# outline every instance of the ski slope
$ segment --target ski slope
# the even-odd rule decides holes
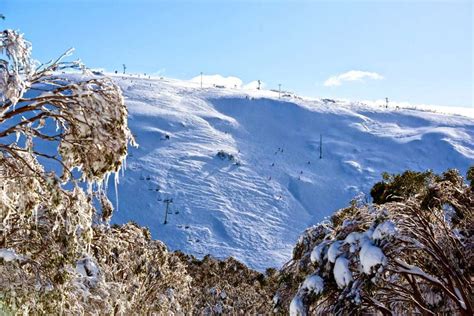
[[[359,103],[303,99],[289,94],[279,100],[277,92],[246,87],[216,88],[208,83],[201,90],[199,82],[113,75],[113,79],[123,90],[130,115],[129,125],[140,147],[130,149],[127,165],[118,187],[119,207],[112,222],[123,223],[132,220],[150,228],[153,237],[164,241],[171,250],[180,250],[201,257],[208,253],[218,258],[232,256],[259,270],[280,266],[289,259],[295,242],[304,229],[320,221],[361,193],[368,193],[383,171],[400,172],[407,169],[443,171],[448,168],[459,168],[463,174],[474,161],[474,118],[458,115],[370,106]],[[219,151],[234,155],[234,160],[222,159],[216,156]],[[165,224],[165,199],[172,199]],[[322,135],[322,159],[320,159],[320,135]],[[110,198],[115,199],[114,190],[110,188]]]

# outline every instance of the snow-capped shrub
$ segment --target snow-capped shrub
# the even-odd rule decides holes
[[[278,291],[282,306],[288,306],[291,315],[327,314],[376,313],[387,314],[451,314],[472,315],[472,304],[473,238],[472,234],[474,205],[474,194],[455,170],[450,170],[439,176],[429,173],[416,174],[409,172],[394,177],[396,185],[385,192],[402,192],[394,201],[378,204],[368,204],[352,203],[351,207],[336,212],[330,220],[307,230],[298,242],[292,260],[281,270],[282,282]],[[321,291],[310,293],[301,289],[307,285],[307,277],[320,277],[324,286]],[[452,220],[446,216],[446,205],[449,205]],[[415,187],[415,183],[423,187]],[[413,191],[405,191],[411,187]]]

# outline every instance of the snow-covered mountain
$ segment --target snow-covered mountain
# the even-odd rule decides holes
[[[118,186],[119,208],[112,220],[118,224],[132,220],[150,228],[153,237],[164,241],[169,248],[200,256],[208,253],[217,257],[233,256],[254,268],[262,270],[268,267],[277,267],[288,260],[296,240],[305,228],[320,221],[337,209],[346,206],[350,200],[360,193],[368,193],[383,171],[400,172],[407,169],[443,171],[448,168],[458,168],[463,174],[474,161],[474,117],[377,106],[329,100],[308,100],[286,93],[279,99],[278,92],[245,88],[218,88],[194,82],[115,75],[114,80],[122,87],[130,114],[129,124],[139,144],[139,148],[131,148],[126,168]],[[166,199],[172,199],[165,224]],[[319,154],[322,137],[322,160]],[[111,188],[110,196],[114,199],[115,194]]]

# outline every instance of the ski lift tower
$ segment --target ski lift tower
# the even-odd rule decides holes
[[[173,199],[171,198],[167,198],[162,202],[166,203],[165,215],[164,224],[167,224],[167,220],[169,208],[169,204],[173,203]]]

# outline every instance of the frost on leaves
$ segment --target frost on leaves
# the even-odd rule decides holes
[[[24,40],[23,35],[11,30],[4,30],[0,35],[0,54],[4,55],[7,59],[0,59],[0,101],[8,102],[13,106],[18,102],[28,86],[28,76],[32,75],[35,63],[31,58],[31,45],[28,41]]]

